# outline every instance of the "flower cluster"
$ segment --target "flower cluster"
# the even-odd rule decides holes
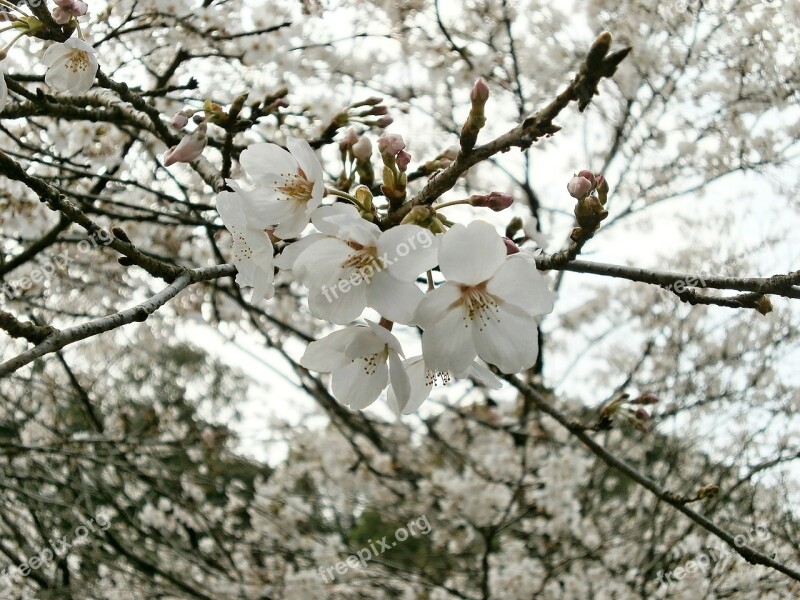
[[[77,18],[86,15],[89,6],[83,0],[55,0],[56,7],[52,11],[53,20],[60,26],[76,28],[80,37],[67,39],[64,43],[54,43],[46,49],[41,59],[47,67],[45,82],[50,86],[60,91],[78,94],[87,92],[92,86],[98,70],[98,62],[93,47],[84,40],[81,32],[77,25]],[[3,29],[16,31],[17,35],[0,50],[0,60],[4,59],[13,45],[24,36],[32,37],[38,35],[45,26],[37,17],[28,14],[14,4],[6,5],[11,11],[5,14],[5,20],[10,21],[10,27]],[[0,72],[0,112],[4,109],[8,99],[8,89],[2,72]]]
[[[492,224],[478,219],[466,225],[449,221],[440,210],[459,203],[499,211],[511,205],[510,195],[497,192],[445,203],[411,206],[406,197],[406,174],[411,157],[401,136],[387,133],[376,142],[383,164],[382,196],[374,197],[363,181],[352,193],[324,186],[322,166],[308,142],[289,137],[285,149],[273,143],[256,143],[243,150],[239,163],[255,185],[248,189],[234,181],[218,197],[218,210],[233,239],[233,261],[238,269],[237,284],[253,288],[253,302],[274,295],[274,269],[284,270],[307,289],[310,314],[333,324],[346,326],[309,345],[300,362],[306,369],[331,374],[332,393],[339,402],[357,410],[371,405],[388,386],[387,402],[395,412],[409,414],[421,405],[437,382],[446,383],[458,378],[473,378],[495,388],[501,385],[487,364],[504,373],[516,373],[536,363],[538,317],[553,310],[554,298],[529,249],[510,248]],[[372,142],[348,130],[340,146],[344,168],[338,180],[352,183],[356,173],[371,177]],[[393,330],[395,324],[422,329],[422,354],[408,358]],[[365,319],[365,311],[373,311],[372,320]]]

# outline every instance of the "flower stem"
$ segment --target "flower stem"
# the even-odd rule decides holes
[[[353,203],[361,211],[365,213],[368,212],[361,202],[351,195],[345,192],[339,190],[326,188],[326,193],[349,201]]]
[[[458,205],[470,204],[470,199],[462,199],[460,200],[456,200],[439,204],[433,206],[434,209],[437,210],[451,206]]]

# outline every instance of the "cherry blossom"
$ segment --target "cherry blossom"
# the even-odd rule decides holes
[[[355,409],[362,409],[372,404],[391,381],[398,403],[405,405],[408,401],[410,390],[408,375],[402,364],[403,351],[399,341],[389,330],[368,320],[366,325],[355,325],[334,332],[319,340],[309,344],[300,362],[303,367],[318,372],[331,373],[331,387],[333,396],[341,403]]]
[[[43,63],[49,67],[45,75],[45,83],[63,92],[84,93],[91,89],[98,69],[98,64],[93,47],[83,40],[76,38],[70,38],[66,42],[53,44],[45,52],[42,58]]]
[[[425,296],[417,309],[416,320],[424,329],[422,345],[426,363],[433,371],[463,372],[477,356],[506,373],[513,373],[534,365],[538,353],[536,316],[548,313],[553,309],[554,295],[548,288],[545,279],[530,260],[521,254],[509,256],[502,238],[489,223],[474,220],[468,227],[457,223],[443,236],[439,253],[439,266],[447,281]]]
[[[383,232],[376,225],[361,218],[354,206],[341,205],[321,208],[314,214],[313,223],[326,237],[317,240],[302,251],[295,262],[293,272],[309,290],[309,308],[315,316],[339,324],[346,324],[359,317],[366,307],[374,308],[384,317],[394,322],[410,324],[423,294],[415,282],[419,274],[437,265],[438,241],[430,231],[413,224],[400,225]]]
[[[235,191],[219,193],[217,197],[217,209],[226,227],[233,236],[233,261],[238,271],[236,281],[240,286],[253,288],[252,302],[265,298],[271,298],[274,294],[273,246],[266,233],[252,224],[245,213],[239,199],[248,193],[240,190],[235,182],[229,181],[228,185]]]
[[[309,223],[312,212],[321,205],[324,191],[322,166],[307,141],[288,137],[287,142],[288,152],[276,144],[268,143],[259,143],[251,145],[242,152],[240,162],[245,171],[258,185],[257,191],[248,195],[246,213],[261,227],[276,226],[274,235],[282,239],[298,236]]]

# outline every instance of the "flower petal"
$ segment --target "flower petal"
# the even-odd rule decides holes
[[[425,294],[418,307],[413,321],[426,329],[433,326],[438,322],[442,315],[448,311],[453,305],[459,301],[460,293],[457,285],[449,282],[445,282],[437,288]]]
[[[286,144],[289,151],[305,174],[308,181],[315,182],[323,180],[323,170],[319,160],[314,151],[306,140],[288,137]]]
[[[385,361],[380,361],[376,364],[371,363],[370,358],[359,358],[352,361],[347,365],[333,372],[331,380],[331,387],[334,397],[341,403],[355,409],[362,409],[372,404],[386,387],[388,383],[388,368]]]
[[[343,241],[333,238],[323,238],[312,244],[302,251],[294,262],[293,273],[306,287],[310,289],[336,286],[342,277],[343,270],[342,266],[352,254],[353,250]]]
[[[487,285],[487,291],[491,294],[500,298],[505,302],[515,305],[532,316],[550,313],[553,309],[556,296],[548,287],[547,279],[537,270],[534,264],[522,257],[515,255],[507,258],[497,271]]]
[[[462,372],[469,366],[476,357],[478,353],[473,340],[472,330],[474,329],[470,320],[466,318],[462,307],[458,306],[445,312],[433,326],[423,330],[422,343],[423,354],[427,368],[435,371]]]
[[[411,387],[408,375],[398,354],[394,352],[389,352],[388,360],[389,364],[389,372],[391,384],[396,403],[401,412],[407,405],[409,401],[411,392]]]
[[[337,324],[347,324],[358,318],[367,306],[367,299],[365,286],[352,287],[345,293],[335,286],[323,286],[319,288],[313,288],[309,290],[308,303],[310,312],[316,317]]]
[[[473,328],[472,337],[479,357],[486,362],[494,365],[504,373],[516,373],[534,365],[538,354],[537,323],[535,319],[513,309],[513,305],[509,306],[513,311],[509,311],[506,306],[500,305],[492,317],[484,320],[481,328]]]
[[[288,176],[296,176],[298,164],[291,154],[276,144],[264,142],[252,144],[242,151],[240,158],[240,164],[249,177],[261,185],[274,188],[283,184],[283,180]]]
[[[407,224],[394,227],[382,233],[377,242],[378,254],[388,265],[388,270],[391,275],[403,281],[413,281],[422,273],[435,267],[438,263],[438,252],[439,240],[432,232],[416,225]]]
[[[369,285],[361,285],[366,288],[367,305],[379,312],[381,316],[396,323],[413,324],[416,310],[424,295],[415,282],[401,282],[390,275],[385,270],[374,275]]]
[[[439,253],[439,264],[442,272],[448,280],[468,285],[475,285],[489,279],[504,262],[507,252],[504,242],[493,226],[484,221],[476,220],[467,227],[456,223],[442,238]]]
[[[318,372],[329,372],[343,367],[352,361],[344,352],[347,345],[365,328],[357,326],[336,330],[319,340],[309,343],[303,356],[300,360],[300,365],[307,369]]]

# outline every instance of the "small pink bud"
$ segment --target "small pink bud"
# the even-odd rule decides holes
[[[576,175],[570,180],[567,186],[568,193],[574,198],[579,199],[586,197],[591,192],[594,187],[591,181],[587,178]]]
[[[488,86],[483,78],[479,78],[475,83],[471,91],[470,97],[472,104],[477,104],[482,107],[488,100],[490,92]]]
[[[205,125],[197,128],[194,132],[183,137],[177,146],[173,146],[165,152],[163,159],[164,166],[168,167],[177,162],[188,163],[193,161],[201,155],[207,143],[206,129]]]
[[[405,149],[405,143],[402,137],[398,134],[384,134],[378,138],[378,149],[381,154],[387,154],[391,156],[396,156],[400,151]]]
[[[391,125],[394,121],[391,116],[383,116],[375,122],[375,125],[380,128],[385,128]]]
[[[353,156],[358,160],[363,162],[369,160],[372,154],[372,145],[370,139],[364,136],[362,136],[352,147]]]
[[[379,116],[388,115],[388,107],[384,105],[378,105],[380,106],[376,106],[368,113],[375,116]]]
[[[397,153],[396,159],[396,163],[398,167],[401,172],[405,172],[411,160],[411,155],[404,150],[402,150]]]
[[[358,135],[353,128],[348,128],[345,133],[343,139],[339,143],[339,147],[341,151],[346,152],[348,148],[352,148],[358,140]]]
[[[590,181],[593,186],[597,185],[596,184],[596,179],[594,174],[590,171],[586,170],[583,170],[578,172],[577,176],[582,177]]]
[[[510,194],[499,192],[492,192],[485,195],[474,195],[470,197],[470,202],[473,206],[480,207],[487,207],[494,211],[499,212],[511,206],[515,200]]]
[[[510,255],[518,253],[520,251],[518,247],[512,240],[507,237],[503,237],[503,241],[506,247],[507,255]]]
[[[189,120],[188,115],[183,111],[178,111],[173,117],[170,123],[171,127],[177,130],[181,130],[188,124]]]

